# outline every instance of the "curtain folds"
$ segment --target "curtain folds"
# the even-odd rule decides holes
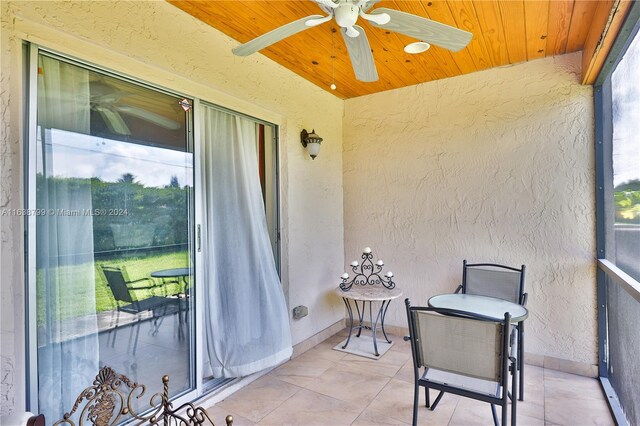
[[[258,172],[258,161],[256,149],[256,123],[248,119],[203,106],[203,144],[201,160],[202,182],[205,199],[203,216],[205,220],[203,237],[205,252],[204,300],[206,343],[208,362],[204,368],[216,378],[245,376],[276,365],[290,358],[292,352],[288,313],[280,281],[276,270],[268,232]]]
[[[39,412],[54,421],[72,407],[78,395],[95,376],[98,369],[98,343],[93,252],[93,218],[89,215],[77,215],[64,213],[90,210],[92,206],[91,183],[88,179],[65,178],[64,166],[58,161],[69,133],[89,133],[90,96],[88,72],[41,55],[39,65],[38,98],[38,158],[36,184],[37,188],[37,208],[48,213],[36,218],[36,261]]]

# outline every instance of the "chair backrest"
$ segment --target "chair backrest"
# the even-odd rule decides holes
[[[462,293],[494,297],[519,304],[523,303],[525,270],[525,264],[518,268],[495,264],[484,263],[476,264],[469,264],[464,259],[463,266]]]
[[[129,303],[133,303],[134,301],[130,293],[125,279],[123,273],[121,269],[116,267],[103,266],[101,267],[107,281],[107,283],[113,294],[116,301],[121,301]]]
[[[503,322],[463,312],[445,309],[421,307],[411,307],[408,298],[406,304],[415,368],[426,367],[494,382],[501,383],[506,374],[504,356],[508,356],[508,333],[507,328],[508,318]],[[466,316],[455,316],[455,313]]]

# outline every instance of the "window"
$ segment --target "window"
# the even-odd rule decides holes
[[[640,138],[640,71],[640,37],[636,36],[611,75],[612,97],[612,122],[613,126],[612,143],[612,151],[614,222],[614,237],[612,247],[607,247],[607,253],[617,266],[640,282]]]
[[[640,121],[640,39],[638,32],[640,25],[640,4],[634,2],[594,88],[596,120],[596,186],[598,273],[598,304],[599,377],[618,424],[638,424],[640,420],[640,396],[637,385],[640,380],[640,365],[637,355],[637,349],[640,344],[640,238]]]
[[[193,388],[193,346],[190,342],[194,279],[192,272],[193,172],[192,143],[190,139],[191,113],[180,106],[180,97],[154,90],[41,52],[37,58],[37,126],[31,153],[36,159],[31,181],[35,199],[35,213],[29,225],[33,236],[30,279],[35,282],[36,300],[35,336],[37,347],[37,383],[39,410],[51,419],[59,418],[92,379],[101,365],[107,365],[136,381],[149,384],[151,393],[162,390],[156,371],[163,370],[173,378],[171,392],[175,395]]]

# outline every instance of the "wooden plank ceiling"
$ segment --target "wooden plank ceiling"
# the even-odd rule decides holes
[[[339,32],[332,34],[332,29],[339,29],[333,20],[314,28],[310,28],[262,50],[261,53],[306,79],[341,98],[345,99],[525,61],[582,50],[599,7],[607,17],[615,0],[452,0],[444,1],[395,0],[379,2],[372,10],[381,7],[392,8],[424,17],[466,30],[474,35],[468,47],[456,53],[434,46],[424,53],[413,55],[403,52],[403,46],[416,40],[369,25],[366,20],[359,18],[357,23],[365,29],[373,52],[379,76],[379,81],[369,83],[361,82],[355,79],[346,47]],[[231,1],[167,0],[172,4],[242,43],[290,22],[312,14],[324,14],[314,2],[306,0]],[[333,80],[337,87],[334,92],[329,88]]]

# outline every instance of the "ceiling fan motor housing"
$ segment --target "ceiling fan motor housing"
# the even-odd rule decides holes
[[[348,28],[354,25],[358,19],[359,13],[359,9],[356,5],[348,3],[341,3],[334,11],[335,19],[338,25],[343,28]]]

